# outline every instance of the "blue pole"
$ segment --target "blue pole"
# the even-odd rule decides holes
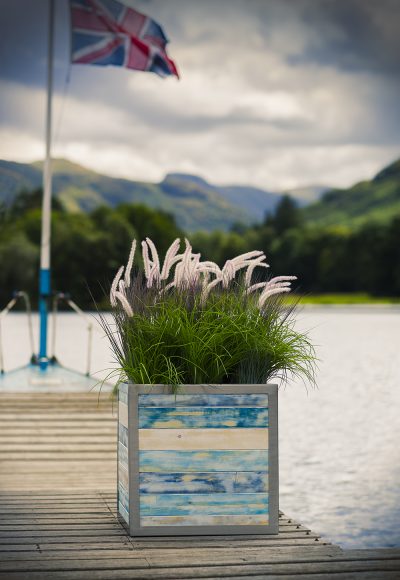
[[[48,312],[48,302],[51,292],[51,288],[50,269],[40,269],[39,288],[39,304],[40,326],[39,360],[39,365],[42,370],[46,370],[48,364],[47,347],[47,334]]]
[[[47,96],[46,119],[46,154],[43,175],[43,190],[41,236],[40,273],[39,284],[39,304],[40,326],[39,355],[39,365],[42,370],[46,370],[49,362],[47,351],[47,332],[48,310],[48,302],[50,297],[51,289],[50,252],[51,224],[51,208],[52,186],[51,159],[51,121],[53,69],[54,13],[54,0],[49,0],[48,27],[48,52],[47,75]]]

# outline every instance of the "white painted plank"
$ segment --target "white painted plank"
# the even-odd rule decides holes
[[[119,401],[118,410],[118,417],[119,423],[120,423],[126,427],[128,427],[128,408],[126,404],[125,404],[121,401]]]
[[[268,525],[268,514],[257,514],[255,515],[197,515],[175,516],[145,516],[140,518],[140,523],[142,527],[155,526],[179,526],[202,525]]]
[[[239,449],[243,450],[256,449],[268,449],[268,428],[218,429],[202,429],[157,429],[139,429],[139,449],[144,450],[206,450],[210,449],[231,450]]]

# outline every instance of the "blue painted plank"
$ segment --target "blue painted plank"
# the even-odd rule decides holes
[[[129,513],[129,494],[128,492],[121,483],[122,482],[119,482],[118,489],[118,500],[123,506],[128,513]]]
[[[123,444],[127,449],[128,447],[128,430],[122,423],[118,423],[118,438],[119,442]]]
[[[241,406],[248,407],[268,407],[268,394],[213,394],[177,395],[149,394],[147,395],[139,395],[139,407],[164,407],[187,406],[205,406],[210,407],[214,406],[231,407]]]
[[[121,484],[126,488],[124,489],[129,489],[129,473],[127,469],[119,462],[118,467],[118,479]]]
[[[259,471],[257,472],[211,472],[189,473],[140,473],[139,488],[141,494],[153,494],[212,493],[264,493],[268,491],[268,471]]]
[[[268,513],[268,493],[250,493],[248,494],[178,494],[142,495],[140,498],[140,516],[173,516],[196,515],[258,515]]]
[[[139,428],[199,428],[203,427],[208,428],[225,428],[230,427],[241,428],[268,427],[268,409],[261,407],[257,408],[241,407],[195,407],[157,408],[153,407],[143,408],[139,408]]]
[[[118,460],[126,469],[128,465],[128,450],[123,444],[119,442],[118,445]]]
[[[268,450],[255,450],[181,451],[171,451],[139,451],[139,472],[153,472],[157,473],[162,472],[170,473],[175,472],[179,473],[184,472],[195,472],[248,471],[263,471],[268,470]]]
[[[118,511],[119,513],[128,525],[129,525],[129,513],[124,507],[121,502],[118,502]],[[147,525],[150,525],[150,524],[149,522]],[[155,524],[151,524],[151,525],[153,525]]]
[[[127,384],[120,384],[118,388],[118,400],[127,405],[128,403],[128,388]]]

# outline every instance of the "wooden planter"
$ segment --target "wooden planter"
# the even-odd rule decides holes
[[[237,534],[278,534],[278,462],[277,385],[190,385],[183,388],[182,394],[175,396],[170,387],[124,384],[119,387],[118,422],[118,513],[132,536],[164,535]]]

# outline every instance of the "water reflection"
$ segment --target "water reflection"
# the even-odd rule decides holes
[[[311,335],[318,348],[318,353],[321,360],[318,376],[318,391],[307,394],[301,390],[301,385],[295,385],[280,393],[280,422],[281,508],[333,541],[347,547],[371,547],[400,545],[400,455],[398,443],[400,436],[399,405],[400,401],[400,368],[398,364],[400,327],[400,311],[396,309],[327,309],[303,312],[300,322],[301,328],[312,328]]]

